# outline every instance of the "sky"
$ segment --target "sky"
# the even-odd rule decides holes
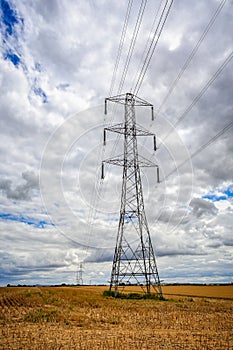
[[[104,116],[104,98],[117,94],[141,1],[134,0],[112,91],[111,86],[127,5],[127,1],[27,0],[0,0],[0,61],[0,141],[0,285],[15,284],[45,284],[76,283],[76,274],[83,263],[83,282],[88,284],[109,283],[119,215],[122,171],[119,167],[107,167],[104,181],[100,180],[102,160],[123,153],[123,141],[112,133],[107,135],[107,145],[103,147],[103,127],[124,120],[124,109],[109,105],[108,114]],[[154,153],[152,138],[138,140],[139,153],[159,165],[161,182],[157,183],[154,169],[141,169],[143,184],[145,207],[161,281],[169,283],[229,283],[233,281],[233,219],[233,128],[229,128],[208,147],[202,147],[233,120],[233,60],[231,60],[233,47],[233,1],[203,0],[195,1],[175,0],[142,83],[138,96],[153,104],[155,111],[155,120],[151,122],[150,109],[136,109],[137,122],[157,136],[158,150]],[[151,39],[160,1],[148,0],[129,65],[122,93],[130,92],[136,81]],[[183,66],[184,68],[171,94],[167,95]],[[221,9],[206,33],[207,27],[222,2]],[[198,48],[189,63],[184,66],[199,41]]]

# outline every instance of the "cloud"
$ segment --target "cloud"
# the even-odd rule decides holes
[[[204,215],[216,215],[218,211],[214,204],[204,199],[200,198],[193,198],[190,203],[190,207],[192,208],[192,212],[196,217],[200,217]]]
[[[20,200],[30,200],[33,193],[33,190],[37,189],[38,191],[39,185],[38,178],[33,171],[26,171],[22,173],[22,175],[23,183],[18,185],[13,188],[12,181],[10,180],[0,180],[0,189],[6,194],[7,198],[11,199]]]
[[[123,141],[114,134],[108,135],[107,146],[102,148],[102,131],[104,124],[123,122],[124,110],[110,107],[107,117],[103,113],[103,101],[108,95],[122,28],[122,15],[126,10],[124,1],[110,3],[104,0],[96,5],[93,1],[77,2],[57,1],[37,2],[2,0],[0,4],[1,27],[0,32],[1,57],[0,72],[0,113],[1,117],[0,134],[1,188],[0,211],[3,215],[0,224],[1,251],[2,257],[1,284],[12,282],[45,283],[74,282],[78,264],[85,259],[84,282],[106,282],[109,278],[116,237],[120,205],[122,168],[106,166],[106,176],[104,182],[100,182],[101,159],[123,154]],[[142,169],[143,192],[147,218],[152,239],[158,259],[159,273],[168,281],[231,281],[232,259],[232,182],[233,162],[232,129],[225,133],[210,146],[190,160],[190,156],[233,119],[232,90],[233,76],[231,60],[218,77],[177,126],[173,126],[232,50],[233,15],[231,2],[227,2],[173,91],[160,111],[158,109],[178,73],[219,5],[215,0],[207,2],[175,2],[138,95],[154,104],[156,119],[151,124],[151,114],[141,109],[136,110],[137,122],[157,135],[158,151],[153,153],[153,139],[138,138],[138,152],[160,166],[161,183],[156,184],[156,175],[153,169]],[[130,91],[145,48],[156,10],[153,2],[148,2],[142,24],[132,57],[123,92]],[[117,94],[118,87],[134,27],[138,4],[134,2],[113,93]],[[39,195],[39,189],[43,198],[43,204]],[[185,166],[178,167],[186,160]],[[41,180],[38,186],[38,173]]]
[[[99,249],[97,250],[93,250],[87,257],[84,261],[84,262],[89,263],[93,263],[93,262],[97,263],[106,262],[112,262],[113,260],[113,251],[111,250],[103,249]]]
[[[160,257],[179,256],[198,256],[206,254],[202,251],[200,251],[197,246],[193,247],[187,247],[184,243],[184,245],[177,246],[175,247],[171,247],[167,245],[166,247],[160,247],[157,251],[157,256]]]

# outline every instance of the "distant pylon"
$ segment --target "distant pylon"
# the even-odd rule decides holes
[[[106,143],[106,131],[115,132],[124,135],[124,155],[104,160],[102,164],[102,172],[101,177],[104,178],[104,163],[108,163],[120,166],[123,166],[123,176],[120,214],[116,244],[112,268],[110,284],[110,290],[114,290],[115,297],[119,292],[119,287],[123,287],[134,284],[141,286],[144,292],[151,293],[151,288],[162,298],[162,291],[155,257],[146,217],[143,198],[142,183],[140,173],[140,166],[157,168],[157,180],[159,183],[159,169],[157,165],[148,160],[143,157],[138,155],[137,140],[137,136],[152,136],[154,141],[154,150],[156,150],[156,138],[154,134],[149,132],[136,124],[135,110],[135,106],[147,106],[151,107],[152,113],[152,121],[154,118],[153,109],[153,105],[145,101],[130,93],[111,97],[105,99],[105,114],[107,114],[107,102],[109,101],[125,105],[124,122],[104,128],[104,146]]]
[[[83,272],[83,267],[82,263],[80,263],[79,268],[77,271],[76,282],[77,285],[83,285],[83,280],[82,276]]]

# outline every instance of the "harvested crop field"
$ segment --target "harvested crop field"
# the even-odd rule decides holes
[[[175,350],[179,349],[192,350],[204,349],[227,350],[233,349],[233,286],[164,286],[163,290],[166,300],[162,301],[146,299],[137,300],[129,299],[117,299],[102,296],[107,287],[83,287],[27,287],[14,287],[0,288],[0,310],[1,338],[0,349],[53,349],[102,350],[106,349],[123,350],[152,349]]]

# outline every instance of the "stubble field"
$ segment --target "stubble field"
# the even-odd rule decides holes
[[[117,299],[104,297],[103,292],[107,287],[83,287],[24,287],[14,287],[0,288],[0,349],[49,349],[104,350],[111,349],[137,350],[141,349],[168,350],[190,349],[195,350],[203,349],[233,350],[233,286],[163,286],[163,292],[166,300],[162,301],[146,299],[139,300]]]

